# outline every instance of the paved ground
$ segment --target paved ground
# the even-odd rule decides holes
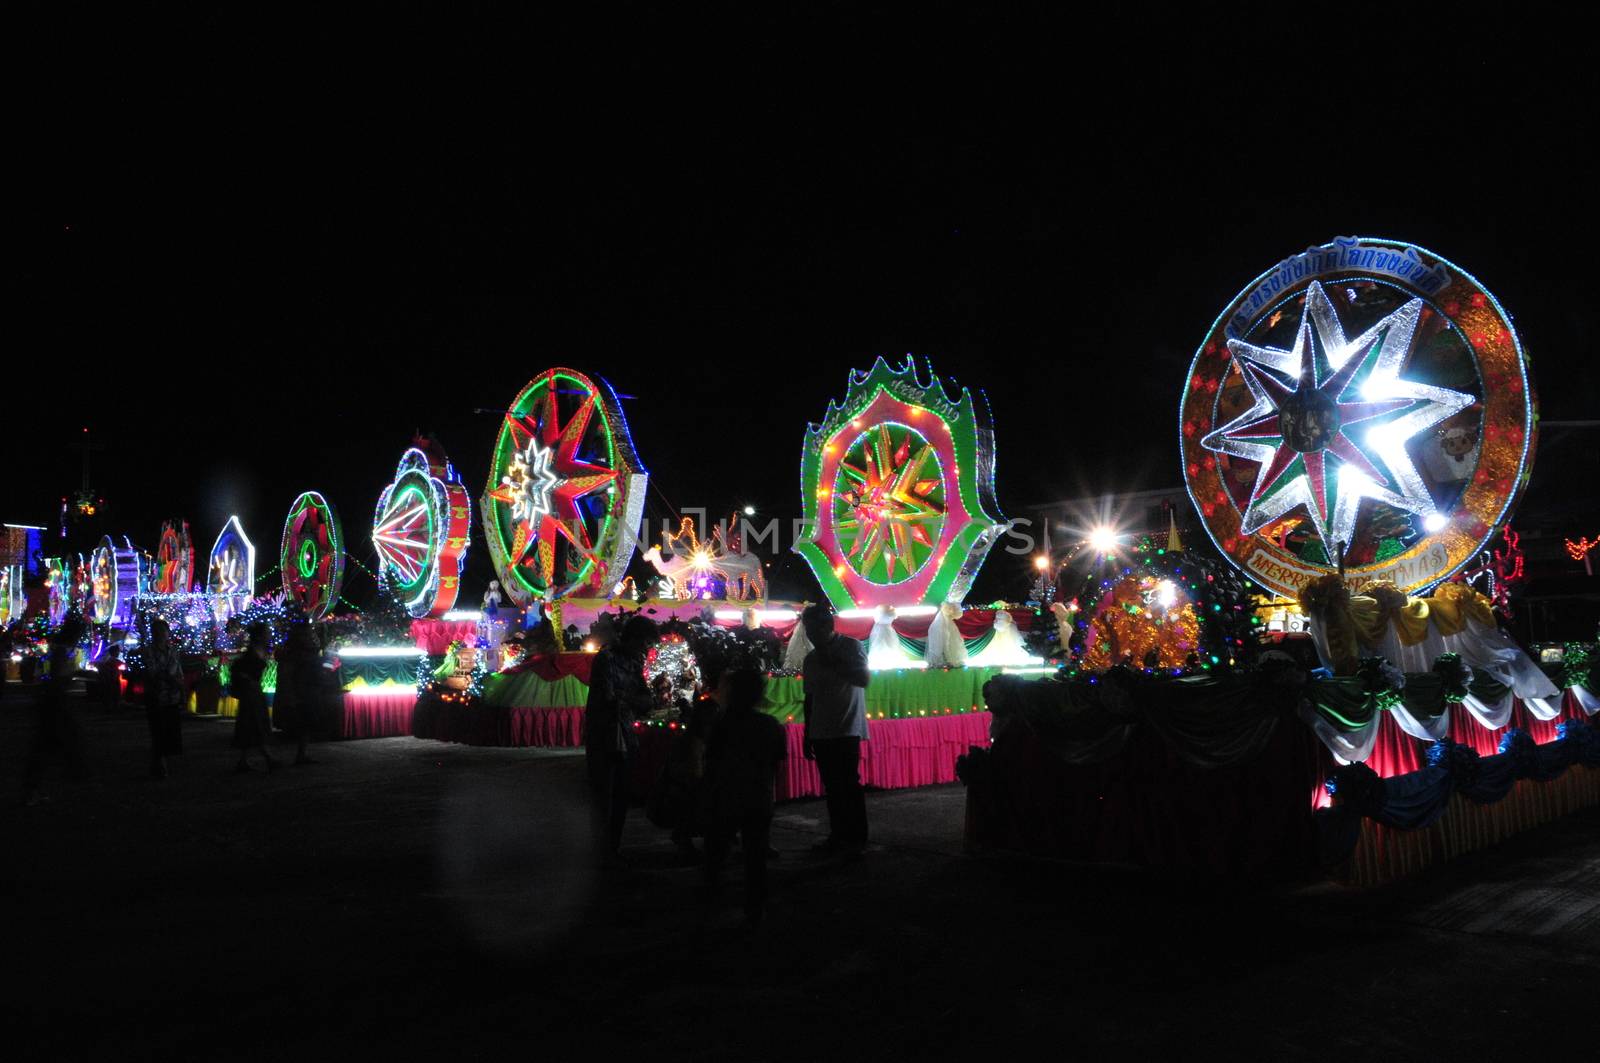
[[[14,799],[27,722],[11,687],[0,707],[0,767],[8,801],[0,817],[6,965],[16,976],[0,1007],[11,1059],[247,1058],[654,1059],[1052,1058],[1495,1059],[1594,1042],[1593,990],[1600,968],[1600,813],[1574,817],[1400,887],[1360,894],[1327,886],[1254,892],[1127,871],[961,855],[961,787],[872,795],[869,808],[879,849],[855,866],[813,860],[805,851],[820,835],[818,802],[781,805],[775,832],[780,860],[771,925],[753,938],[737,932],[736,885],[723,907],[703,903],[695,871],[673,867],[670,846],[638,816],[629,828],[630,873],[596,877],[582,857],[581,758],[570,753],[468,748],[402,738],[321,745],[316,766],[235,777],[227,723],[192,721],[177,774],[162,783],[144,777],[142,717],[84,709],[92,775],[85,783],[48,775],[45,803],[21,809]]]

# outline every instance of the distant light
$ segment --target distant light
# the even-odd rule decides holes
[[[1430,533],[1439,531],[1446,527],[1449,522],[1445,516],[1437,512],[1433,512],[1426,515],[1423,520],[1424,529]]]
[[[1049,560],[1045,555],[1040,555],[1035,558],[1034,564],[1036,568],[1043,573],[1049,566]]]
[[[744,514],[747,516],[754,516],[756,513],[756,508],[752,505],[746,505],[743,509]]]
[[[1107,526],[1097,526],[1089,535],[1089,544],[1096,551],[1100,553],[1108,553],[1115,549],[1117,542],[1117,535],[1114,529]]]
[[[1157,601],[1161,606],[1169,608],[1176,603],[1177,593],[1174,583],[1169,580],[1161,580],[1157,586]]]

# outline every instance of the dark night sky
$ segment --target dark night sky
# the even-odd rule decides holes
[[[874,355],[917,351],[961,383],[986,388],[997,420],[999,500],[1008,511],[1071,494],[1178,483],[1174,414],[1190,354],[1216,314],[1252,277],[1289,253],[1345,233],[1409,239],[1473,271],[1514,314],[1531,348],[1545,418],[1597,417],[1589,248],[1594,247],[1596,63],[1553,29],[1441,25],[1421,34],[1228,26],[1108,27],[856,17],[840,7],[742,25],[430,23],[414,11],[353,25],[241,23],[154,6],[132,27],[61,24],[39,32],[26,138],[32,194],[13,202],[16,331],[4,359],[10,438],[27,441],[0,491],[6,521],[45,519],[76,480],[81,425],[96,431],[95,482],[135,541],[152,546],[163,515],[186,514],[203,549],[234,510],[259,543],[272,543],[292,495],[312,486],[328,494],[359,533],[413,428],[435,429],[477,494],[497,421],[472,409],[502,408],[535,371],[559,363],[607,376],[623,394],[636,443],[653,477],[652,508],[753,502],[768,512],[796,512],[801,431]]]

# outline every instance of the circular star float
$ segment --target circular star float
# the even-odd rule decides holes
[[[131,625],[134,604],[139,592],[139,553],[125,537],[123,546],[116,545],[110,536],[106,536],[92,553],[89,562],[89,577],[91,582],[92,618],[95,623],[125,629]]]
[[[1263,586],[1289,597],[1314,578],[1340,570],[1354,586],[1388,580],[1407,593],[1422,591],[1461,570],[1506,520],[1530,472],[1537,412],[1525,354],[1508,313],[1474,278],[1432,252],[1390,240],[1341,238],[1287,259],[1256,279],[1224,310],[1194,357],[1182,401],[1180,425],[1186,483],[1209,534],[1225,555]]]
[[[414,618],[439,617],[454,608],[470,537],[471,506],[468,491],[437,441],[421,437],[402,455],[394,479],[379,496],[371,540],[379,555],[380,571],[390,574],[397,595]]]
[[[158,544],[151,584],[154,592],[161,595],[188,593],[192,588],[194,571],[194,553],[188,523],[181,521],[164,521]]]
[[[824,421],[809,426],[803,446],[801,473],[805,536],[794,548],[807,560],[830,601],[839,609],[959,602],[1004,527],[993,493],[994,438],[986,401],[979,406],[966,388],[954,399],[930,370],[928,383],[920,381],[910,356],[897,368],[880,357],[868,371],[851,373],[843,402],[831,403]]]
[[[298,604],[308,619],[315,621],[326,615],[337,600],[344,576],[345,550],[339,518],[333,506],[317,491],[301,493],[291,506],[281,538],[280,567],[286,598]]]
[[[524,388],[504,415],[481,508],[487,544],[504,588],[519,606],[538,600],[580,596],[609,597],[636,546],[648,477],[635,453],[617,396],[608,382],[562,367],[543,371]]]

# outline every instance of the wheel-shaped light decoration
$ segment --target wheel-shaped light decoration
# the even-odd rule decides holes
[[[371,538],[379,556],[380,570],[391,574],[395,589],[412,617],[440,617],[455,607],[470,534],[471,512],[468,491],[436,440],[423,438],[401,457],[394,480],[384,489],[378,501]]]
[[[1251,283],[1221,314],[1194,357],[1182,401],[1180,430],[1187,487],[1211,537],[1227,557],[1263,586],[1290,597],[1312,579],[1342,569],[1353,586],[1388,580],[1414,594],[1453,575],[1473,558],[1508,517],[1531,468],[1537,412],[1527,360],[1508,313],[1474,278],[1429,251],[1390,240],[1341,238],[1285,260]]]
[[[966,388],[953,400],[936,377],[920,382],[910,356],[898,368],[879,358],[867,372],[852,372],[844,402],[830,405],[824,422],[809,426],[803,446],[801,472],[805,536],[797,545],[836,609],[959,602],[1004,527],[993,493],[994,440],[987,402],[976,403]]]
[[[164,521],[158,545],[151,584],[154,592],[163,595],[188,593],[192,589],[194,570],[194,552],[188,524],[184,521]]]
[[[246,608],[253,594],[255,578],[255,548],[245,534],[237,516],[232,516],[219,534],[210,553],[208,563],[207,593],[214,597],[214,613],[219,621],[223,621]]]
[[[280,568],[286,599],[297,603],[308,619],[317,620],[326,615],[337,600],[344,576],[345,547],[338,515],[333,506],[318,492],[308,491],[298,496],[291,507],[283,529],[280,552]]]
[[[524,388],[505,415],[482,502],[482,517],[489,549],[504,588],[519,606],[541,598],[610,597],[635,547],[648,478],[636,455],[616,393],[606,381],[564,368],[547,369]]]
[[[138,552],[125,537],[123,546],[116,545],[110,536],[106,536],[92,553],[89,564],[92,593],[92,618],[95,623],[125,629],[130,626],[139,586]]]
[[[45,583],[48,596],[47,615],[48,626],[52,629],[59,627],[66,617],[72,606],[72,575],[70,563],[64,558],[46,558],[43,562],[46,575]]]

